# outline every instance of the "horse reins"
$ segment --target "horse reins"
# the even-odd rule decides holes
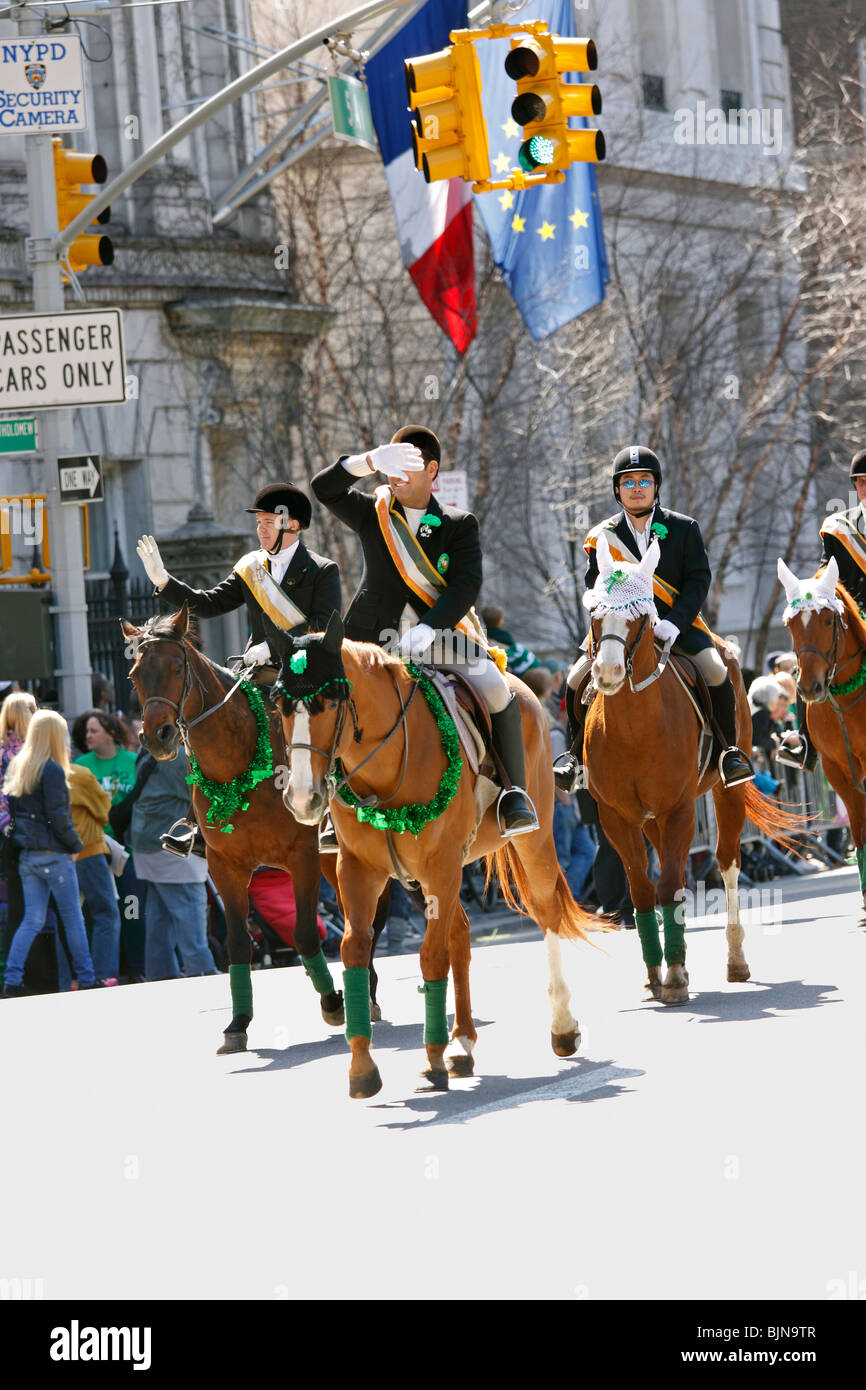
[[[849,737],[843,714],[849,712],[866,694],[866,685],[854,701],[843,710],[830,690],[838,669],[838,658],[837,654],[840,630],[847,627],[843,619],[838,612],[834,610],[833,642],[829,654],[816,646],[807,644],[795,649],[798,660],[801,653],[810,652],[819,656],[828,666],[826,699],[838,719],[843,740],[852,781],[855,786],[859,784],[866,792],[866,779],[858,778]],[[858,648],[857,652],[842,666],[843,670],[860,656],[862,649]],[[796,688],[800,690],[798,679]]]
[[[176,711],[176,725],[185,745],[189,744],[188,734],[191,729],[224,706],[246,678],[246,674],[242,673],[223,699],[214,705],[205,709],[192,720],[185,720],[183,713],[183,708],[192,689],[193,680],[188,647],[183,639],[164,635],[150,634],[139,643],[140,646],[158,642],[172,642],[181,647],[184,655],[184,677],[179,703],[163,695],[152,695],[147,697],[142,707],[142,715],[151,703],[165,703]],[[196,674],[195,679],[202,702],[205,703],[206,694],[204,685],[200,677]]]
[[[667,665],[673,640],[668,640],[663,646],[662,653],[649,677],[635,685],[633,681],[633,659],[649,619],[650,614],[644,614],[636,634],[630,645],[626,638],[614,633],[602,634],[594,645],[591,630],[589,655],[592,659],[603,641],[618,641],[624,648],[625,673],[633,693],[639,693],[660,678]]]

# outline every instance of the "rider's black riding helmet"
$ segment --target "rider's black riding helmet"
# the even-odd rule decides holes
[[[866,475],[866,448],[857,452],[852,459],[849,472],[849,479],[852,480],[856,477]]]
[[[615,495],[619,501],[618,484],[619,476],[624,473],[634,471],[650,471],[655,478],[658,490],[662,481],[662,474],[660,461],[654,452],[645,446],[632,445],[622,449],[616,456],[613,462],[612,481]]]

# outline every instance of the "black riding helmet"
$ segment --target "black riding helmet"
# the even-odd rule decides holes
[[[279,482],[265,487],[256,494],[252,506],[244,509],[248,512],[255,513],[260,511],[282,515],[284,519],[276,544],[268,553],[277,554],[282,546],[286,518],[296,520],[302,530],[310,526],[312,515],[312,505],[307,495],[293,484],[288,482]]]
[[[866,448],[857,452],[852,459],[849,472],[849,480],[853,480],[856,476],[862,476],[866,475]]]
[[[619,476],[624,473],[635,471],[648,471],[652,473],[659,489],[662,481],[662,474],[660,462],[656,454],[645,446],[632,445],[622,449],[616,456],[613,462],[612,477],[612,482],[615,495],[619,501],[617,489]]]

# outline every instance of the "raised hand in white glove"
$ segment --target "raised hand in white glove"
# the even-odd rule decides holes
[[[667,619],[662,619],[653,624],[653,628],[655,636],[660,642],[673,644],[679,636],[680,631],[678,627]]]
[[[400,655],[405,659],[413,660],[421,656],[429,647],[432,643],[435,635],[434,629],[426,623],[419,622],[404,633],[399,642]]]
[[[143,535],[138,542],[136,550],[148,577],[155,587],[162,589],[170,577],[162,561],[158,547],[152,536]]]
[[[412,472],[421,471],[425,465],[421,453],[415,446],[405,443],[399,443],[380,446],[363,455],[352,456],[343,460],[343,467],[355,476],[362,476],[372,471],[380,472],[398,481],[408,481],[408,475]]]
[[[273,663],[268,643],[266,641],[250,646],[243,654],[243,661],[246,666],[254,666]]]

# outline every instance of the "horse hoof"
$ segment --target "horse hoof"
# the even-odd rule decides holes
[[[371,1022],[380,1022],[382,1017],[380,1005],[371,1000],[370,1011]]]
[[[645,1000],[652,999],[657,1001],[661,1000],[663,987],[661,981],[648,979],[645,983],[644,988],[644,996]]]
[[[727,968],[727,982],[743,982],[750,979],[751,973],[747,964],[741,965],[729,965]]]
[[[376,1066],[372,1071],[362,1074],[349,1076],[349,1092],[350,1098],[369,1098],[377,1094],[382,1088],[381,1076]]]
[[[574,1029],[571,1033],[560,1034],[551,1032],[551,1045],[556,1056],[563,1057],[572,1056],[577,1052],[581,1038],[580,1032]]]
[[[429,1083],[427,1086],[416,1088],[415,1094],[424,1094],[430,1091],[438,1091],[443,1092],[449,1090],[449,1074],[447,1070],[441,1071],[428,1069],[421,1072],[419,1075]]]
[[[447,1059],[447,1065],[450,1075],[456,1078],[462,1078],[474,1076],[474,1057],[470,1054],[461,1053],[452,1056]]]
[[[226,1032],[224,1035],[224,1042],[217,1050],[217,1055],[223,1055],[232,1053],[243,1052],[247,1050],[247,1032],[234,1032],[230,1033]]]
[[[325,1023],[331,1026],[342,1026],[345,1022],[345,1016],[343,996],[341,991],[335,991],[332,995],[322,997],[321,1004],[321,1014]],[[335,1001],[335,1007],[329,1009],[325,1007],[325,997]]]
[[[675,1006],[685,1004],[689,1002],[689,994],[687,985],[667,987],[662,987],[659,996],[664,1005],[671,1006]]]

